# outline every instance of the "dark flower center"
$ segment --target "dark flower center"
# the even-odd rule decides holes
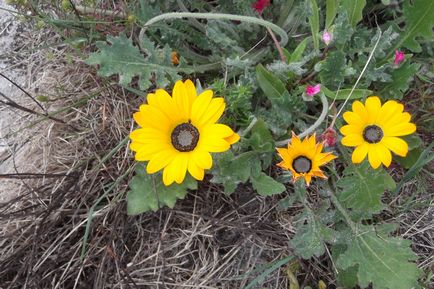
[[[375,125],[370,125],[366,127],[363,132],[363,137],[366,142],[371,143],[376,143],[380,142],[383,137],[383,132],[381,128]]]
[[[182,152],[186,152],[194,150],[198,142],[199,138],[199,132],[196,127],[195,127],[190,123],[182,123],[175,127],[171,135],[171,140],[172,144],[178,151]]]
[[[312,167],[312,163],[310,159],[304,156],[299,156],[293,160],[292,165],[294,169],[297,173],[306,173],[310,171]]]

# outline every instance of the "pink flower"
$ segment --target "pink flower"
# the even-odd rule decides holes
[[[398,50],[396,50],[395,53],[394,63],[395,65],[399,65],[401,63],[405,60],[405,56],[403,52]]]
[[[330,43],[332,39],[332,35],[327,31],[325,30],[323,33],[322,38],[323,42],[328,46]]]
[[[314,86],[312,86],[308,85],[306,88],[305,92],[307,96],[312,97],[320,92],[321,88],[321,86],[322,85],[318,84]]]
[[[321,141],[323,141],[325,147],[331,147],[335,145],[337,140],[337,136],[336,131],[332,128],[327,128],[324,132],[320,137]]]
[[[258,0],[252,4],[252,7],[257,13],[262,14],[263,10],[267,7],[270,6],[270,0]]]

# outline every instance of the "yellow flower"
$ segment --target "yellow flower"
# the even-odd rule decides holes
[[[277,165],[292,172],[294,182],[301,177],[305,179],[307,185],[309,185],[313,176],[321,177],[325,179],[327,178],[320,169],[321,166],[336,158],[336,156],[329,152],[327,153],[321,153],[323,147],[323,143],[316,143],[316,138],[315,134],[310,137],[306,137],[302,142],[293,132],[291,141],[288,145],[288,148],[277,148],[278,154],[284,160]]]
[[[405,106],[393,100],[389,100],[383,106],[378,96],[372,96],[367,98],[364,106],[359,100],[352,103],[352,111],[348,111],[343,114],[343,118],[348,124],[343,126],[340,131],[344,136],[342,140],[343,145],[351,147],[355,147],[352,157],[352,163],[361,163],[368,154],[368,161],[374,169],[378,168],[382,163],[387,167],[391,164],[392,158],[391,151],[400,156],[406,156],[408,149],[408,144],[398,136],[410,135],[416,131],[416,125],[410,122],[411,117],[409,113],[403,111]]]
[[[139,112],[134,113],[133,118],[141,128],[132,131],[130,135],[132,142],[130,146],[131,150],[136,152],[135,157],[136,161],[149,161],[146,168],[148,174],[153,174],[163,169],[163,182],[167,186],[175,182],[179,184],[183,182],[187,170],[196,180],[202,180],[204,176],[204,170],[212,168],[212,158],[210,152],[222,152],[228,150],[231,144],[235,143],[241,138],[231,128],[223,124],[216,123],[224,112],[225,106],[224,98],[219,97],[214,99],[212,90],[205,90],[197,97],[196,89],[192,81],[188,80],[184,82],[178,80],[173,88],[172,97],[164,89],[158,89],[153,93],[147,94],[147,103],[140,106]]]

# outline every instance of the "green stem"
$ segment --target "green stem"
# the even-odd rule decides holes
[[[181,12],[172,12],[170,13],[165,13],[152,18],[146,22],[140,32],[139,39],[141,43],[141,41],[147,28],[151,25],[160,21],[173,19],[190,18],[200,19],[217,20],[232,20],[250,23],[260,25],[270,29],[279,34],[280,38],[280,46],[283,47],[287,44],[288,40],[287,33],[283,29],[276,25],[270,22],[254,17],[238,15],[217,13],[203,13]]]
[[[305,131],[298,135],[299,138],[302,138],[310,134],[318,128],[320,124],[324,121],[327,115],[328,111],[328,102],[326,97],[322,92],[320,95],[323,108],[321,114],[314,124],[307,129]],[[278,146],[283,146],[287,144],[291,141],[291,138],[280,141],[276,142],[277,147]]]

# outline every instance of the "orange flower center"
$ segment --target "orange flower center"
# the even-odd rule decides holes
[[[175,127],[171,134],[171,140],[172,144],[178,151],[183,152],[188,152],[194,150],[197,145],[199,138],[199,132],[196,127],[195,127],[190,123],[182,123]]]
[[[366,142],[371,143],[376,143],[380,142],[383,137],[383,130],[378,126],[374,125],[370,125],[366,127],[363,132],[363,137]]]
[[[312,167],[312,163],[310,159],[304,156],[299,156],[293,160],[292,165],[294,169],[297,173],[306,173],[310,171]]]

